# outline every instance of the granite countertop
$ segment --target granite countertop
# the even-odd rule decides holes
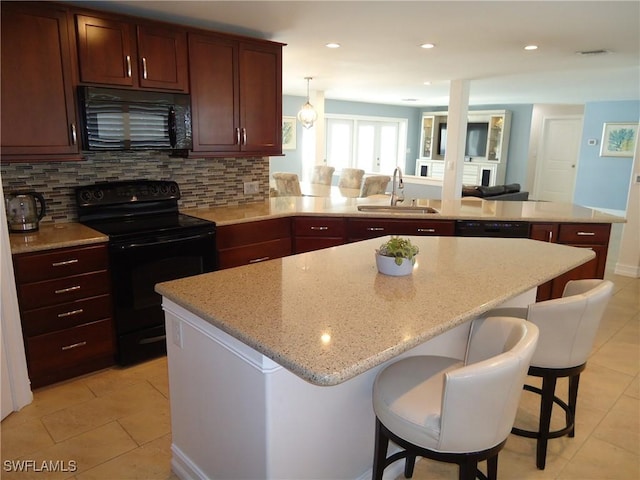
[[[373,252],[385,239],[374,239],[157,284],[155,291],[234,337],[311,383],[326,386],[339,384],[412,348],[500,304],[593,258],[592,250],[525,239],[442,237],[410,237],[421,250],[412,276],[390,277],[377,273]]]
[[[241,205],[191,209],[185,209],[182,213],[213,221],[219,226],[295,215],[353,217],[421,218],[457,220],[462,219],[508,221],[609,223],[625,223],[624,218],[568,203],[526,201],[493,201],[467,197],[460,199],[449,200],[417,199],[414,205],[435,208],[439,213],[431,214],[408,212],[365,212],[357,210],[359,205],[389,205],[389,199],[326,197],[275,197],[262,202]],[[412,205],[408,199],[404,204]]]
[[[506,221],[532,221],[602,223],[623,223],[626,219],[576,205],[551,202],[536,202],[490,201],[472,198],[449,200],[417,199],[414,205],[435,208],[439,213],[429,214],[410,212],[363,212],[358,210],[358,205],[388,205],[389,199],[327,197],[275,197],[264,201],[240,205],[203,208],[182,209],[183,213],[214,222],[219,226],[277,218],[294,216],[381,217],[411,219],[445,219],[449,220],[468,219]],[[27,233],[10,233],[11,252],[15,254],[95,243],[107,242],[109,237],[79,223],[71,222],[58,224],[41,224],[39,231]]]
[[[25,233],[10,233],[9,236],[10,245],[12,254],[17,254],[45,250],[76,246],[108,242],[108,236],[98,232],[79,223],[70,222],[72,223],[50,224],[41,224],[38,231]]]

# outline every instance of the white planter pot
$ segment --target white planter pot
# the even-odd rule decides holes
[[[404,258],[401,265],[396,264],[394,257],[389,257],[376,254],[376,263],[378,271],[386,275],[395,276],[403,276],[411,274],[413,270],[413,265],[412,261]]]

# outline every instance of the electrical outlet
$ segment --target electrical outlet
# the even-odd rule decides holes
[[[257,181],[252,181],[250,182],[244,182],[243,187],[244,185],[244,193],[245,195],[250,194],[255,194],[259,193],[259,182]]]
[[[176,319],[172,319],[172,331],[173,343],[180,348],[183,348],[182,324],[182,322]]]

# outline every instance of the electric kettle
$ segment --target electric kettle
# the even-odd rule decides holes
[[[5,195],[5,202],[8,225],[10,232],[28,232],[37,231],[39,226],[38,223],[46,213],[46,209],[44,197],[40,193],[34,192],[14,192]],[[38,202],[41,205],[38,213]]]

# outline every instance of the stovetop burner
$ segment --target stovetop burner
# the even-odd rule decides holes
[[[75,190],[79,221],[84,224],[109,236],[111,241],[133,238],[153,236],[155,237],[173,234],[187,235],[216,227],[215,223],[179,213],[178,206],[180,191],[177,183],[173,181],[138,180],[134,181],[107,182],[80,187]]]

